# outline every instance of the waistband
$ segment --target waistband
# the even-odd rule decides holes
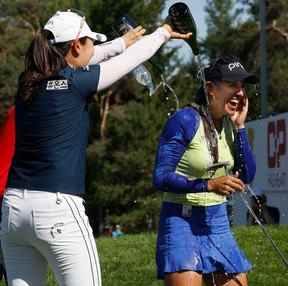
[[[75,198],[79,198],[82,199],[83,194],[79,195],[74,195],[64,193],[56,192],[52,192],[33,190],[23,189],[11,188],[7,188],[5,191],[4,196],[14,195],[20,198],[43,199],[52,199],[56,198],[57,199],[62,200],[62,198],[66,196],[70,196]]]
[[[174,203],[181,204],[196,206],[212,206],[216,205],[221,204],[227,201],[226,196],[221,195],[213,192],[190,193],[182,194],[178,194],[170,192],[165,192],[163,195],[163,201],[166,202],[170,202]]]

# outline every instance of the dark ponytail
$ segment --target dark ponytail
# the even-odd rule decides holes
[[[207,101],[205,93],[203,83],[200,88],[198,90],[196,94],[195,101],[196,104],[200,105],[208,107],[207,106]]]
[[[202,119],[202,120],[204,127],[205,136],[208,144],[209,151],[213,160],[213,163],[217,163],[219,159],[218,142],[216,130],[210,113],[208,109],[207,97],[206,96],[203,84],[202,85],[197,92],[195,100],[196,105],[194,105],[194,109],[196,107]]]
[[[24,72],[20,75],[18,95],[20,95],[25,101],[31,99],[34,91],[39,85],[41,81],[47,78],[56,73],[60,70],[67,66],[65,58],[70,48],[71,43],[70,42],[55,44],[53,45],[50,41],[54,38],[52,33],[46,30],[42,30],[38,32],[32,41],[26,53],[25,58],[25,67]]]

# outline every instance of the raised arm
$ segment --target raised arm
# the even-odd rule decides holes
[[[256,163],[249,143],[247,133],[245,128],[237,129],[235,141],[236,157],[235,171],[239,171],[239,178],[245,183],[250,183],[253,179],[255,175],[256,171]]]
[[[169,25],[165,24],[164,23],[163,27],[158,28],[155,32],[149,35],[143,37],[124,51],[123,53],[104,62],[100,64],[100,76],[99,80],[98,91],[103,89],[109,86],[134,69],[139,65],[152,57],[160,47],[172,37],[180,39],[188,39],[192,37],[192,33],[182,34],[177,33],[173,31]]]
[[[235,164],[234,171],[239,173],[239,178],[245,183],[250,183],[253,179],[255,175],[256,171],[256,165],[255,161],[248,139],[247,133],[245,127],[245,123],[247,116],[249,104],[248,98],[246,92],[244,88],[238,91],[238,96],[240,96],[240,102],[236,112],[232,112],[230,116],[228,111],[228,114],[236,129],[235,140],[235,145],[236,155],[235,153],[236,160]]]
[[[158,28],[155,32],[149,35],[143,37],[134,44],[128,48],[121,54],[107,61],[100,63],[100,76],[99,80],[98,91],[106,88],[137,67],[137,66],[151,58],[162,45],[164,43],[170,39],[170,33],[166,29],[162,28]]]
[[[89,65],[94,65],[104,61],[108,60],[112,57],[116,56],[120,54],[127,48],[132,45],[142,37],[146,30],[141,26],[139,26],[124,34],[122,37],[119,37],[109,42],[107,42],[103,44],[96,45],[94,48],[94,54],[89,63]]]
[[[94,53],[89,63],[89,65],[94,65],[107,60],[117,55],[122,53],[125,49],[126,48],[125,43],[122,37],[120,37],[108,42],[102,44],[94,46]]]

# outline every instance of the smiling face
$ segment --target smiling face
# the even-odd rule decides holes
[[[210,106],[210,111],[213,119],[218,120],[222,119],[224,115],[232,115],[241,108],[246,97],[242,84],[242,82],[232,82],[221,81],[217,83],[207,82],[207,86],[208,90]]]
[[[242,110],[246,103],[247,98],[246,93],[244,88],[242,88],[237,92],[235,93],[225,106],[225,110],[228,115],[231,116],[232,116],[237,112]]]

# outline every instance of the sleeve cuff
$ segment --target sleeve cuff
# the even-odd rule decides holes
[[[120,53],[124,51],[125,49],[126,51],[126,47],[127,48],[124,40],[121,36],[119,39],[119,41]]]
[[[155,31],[158,32],[160,36],[164,38],[165,42],[166,42],[171,38],[171,34],[164,28],[162,27],[160,27]]]
[[[245,133],[246,132],[246,128],[244,127],[242,128],[236,129],[237,131],[237,133]]]

